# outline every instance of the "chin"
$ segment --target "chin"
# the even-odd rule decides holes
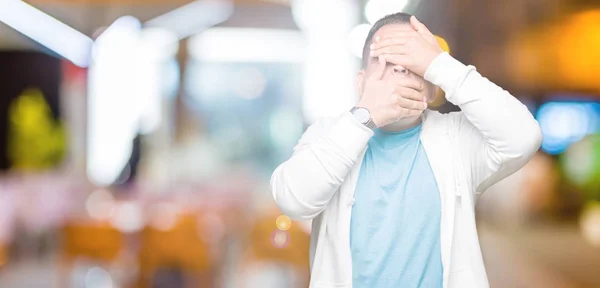
[[[414,126],[421,121],[421,117],[422,113],[421,114],[414,116],[403,118],[395,122],[389,124],[381,128],[384,130],[393,131],[399,131],[407,129]]]

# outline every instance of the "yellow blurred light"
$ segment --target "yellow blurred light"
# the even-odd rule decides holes
[[[600,81],[597,79],[600,74],[600,38],[598,32],[600,29],[600,10],[594,10],[581,13],[572,17],[570,23],[566,25],[559,26],[556,41],[556,50],[559,67],[557,71],[560,73],[561,79],[567,83],[576,83],[583,88],[600,88]]]
[[[277,217],[276,221],[276,225],[279,230],[283,231],[287,231],[291,226],[291,220],[288,216],[284,215],[281,215]]]
[[[41,90],[36,88],[26,88],[10,106],[8,115],[9,119],[8,151],[8,156],[12,162],[13,169],[22,170],[36,170],[54,166],[61,160],[65,150],[65,137],[64,130],[60,122],[53,119],[50,107],[46,101]]]

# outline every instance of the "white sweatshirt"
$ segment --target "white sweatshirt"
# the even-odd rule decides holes
[[[461,112],[445,114],[429,111],[423,114],[421,140],[437,182],[442,203],[441,242],[444,288],[477,288],[489,286],[478,240],[474,209],[477,197],[493,184],[520,169],[538,149],[542,138],[539,126],[526,107],[506,91],[480,75],[473,66],[465,66],[445,52],[435,59],[427,70],[424,78],[443,89],[446,94],[447,100],[461,108]],[[373,131],[358,122],[348,111],[338,117],[321,119],[309,127],[295,148],[292,157],[277,168],[271,177],[271,186],[274,199],[282,211],[292,219],[313,220],[310,249],[311,263],[311,288],[352,288],[352,263],[349,237],[352,206],[354,202],[354,192],[362,160]]]

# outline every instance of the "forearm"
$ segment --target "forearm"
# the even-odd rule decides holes
[[[287,215],[295,219],[302,219],[307,220],[316,217],[326,206],[334,194],[345,180],[350,171],[358,160],[373,132],[356,121],[350,113],[346,112],[332,127],[314,140],[297,148],[293,156],[277,168],[271,177],[271,187],[274,199],[282,211]]]
[[[509,93],[482,76],[471,66],[466,66],[445,53],[435,59],[425,75],[427,80],[441,87],[446,93],[448,101],[460,107],[466,119],[478,130],[488,146],[490,151],[499,163],[507,159],[527,157],[537,150],[541,141],[541,133],[538,124],[525,106]]]

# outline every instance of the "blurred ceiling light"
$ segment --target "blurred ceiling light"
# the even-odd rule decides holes
[[[352,30],[349,35],[349,47],[352,54],[362,60],[363,47],[368,36],[370,30],[372,26],[368,24],[362,24],[355,26]]]
[[[119,18],[114,21],[108,28],[104,29],[100,35],[96,39],[95,48],[100,45],[107,41],[112,41],[107,39],[114,39],[114,37],[119,37],[123,38],[127,37],[131,30],[135,30],[137,31],[141,29],[141,25],[140,21],[136,18],[132,16],[127,15]]]
[[[146,22],[145,25],[153,27],[159,27],[174,32],[178,39],[182,39],[200,32],[208,27],[213,26],[226,20],[230,17],[233,12],[233,5],[232,1],[224,0],[199,0],[190,3]]]
[[[365,7],[365,16],[369,23],[373,24],[380,19],[387,15],[395,13],[404,11],[409,1],[407,0],[370,0]]]
[[[88,67],[90,59],[90,52],[93,44],[93,40],[80,32],[24,2],[16,0],[0,0],[0,21],[56,53],[72,62],[79,67]]]
[[[318,0],[291,0],[292,14],[295,22],[301,30],[307,33],[326,34],[333,32],[337,32],[352,27],[359,14],[355,6],[356,6],[352,1],[342,0],[330,0],[326,1]],[[338,34],[330,34],[329,37],[334,37]],[[344,17],[335,17],[339,15],[344,15]]]
[[[291,30],[248,28],[211,28],[197,35],[191,37],[188,44],[191,56],[198,60],[212,62],[302,62],[304,58],[304,52],[306,45],[306,41],[300,32]]]
[[[322,117],[337,115],[343,111],[349,109],[356,99],[356,93],[354,84],[358,62],[350,52],[348,48],[348,35],[359,19],[359,8],[353,1],[339,0],[322,1],[318,0],[295,0],[291,2],[294,20],[307,38],[306,54],[304,63],[302,111],[307,122],[311,123]]]
[[[176,34],[166,29],[157,27],[150,27],[142,30],[140,39],[143,53],[146,53],[148,59],[165,60],[176,56],[179,48],[179,40],[176,35]]]
[[[97,185],[104,186],[112,184],[117,178],[128,161],[132,150],[133,140],[139,128],[139,97],[143,96],[134,84],[139,71],[138,65],[144,61],[138,61],[141,25],[138,20],[130,16],[126,16],[116,20],[97,40],[93,49],[93,61],[89,70],[88,101],[88,130],[87,171],[88,178]]]

